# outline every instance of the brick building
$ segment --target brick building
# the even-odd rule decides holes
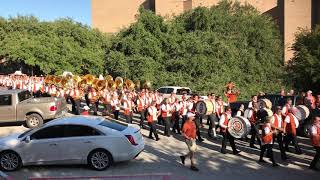
[[[104,32],[111,33],[117,32],[122,28],[127,26],[135,21],[135,15],[137,14],[138,10],[141,5],[148,9],[154,11],[157,15],[166,16],[177,15],[183,12],[199,6],[204,6],[209,7],[217,4],[220,0],[92,0],[92,26],[99,29]],[[311,28],[320,23],[320,0],[237,0],[242,3],[248,3],[254,6],[263,14],[268,14],[272,16],[279,26],[279,30],[282,36],[284,47],[284,59],[286,63],[293,56],[293,52],[289,49],[294,41],[295,34],[299,28]]]

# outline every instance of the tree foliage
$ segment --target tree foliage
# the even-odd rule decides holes
[[[289,73],[294,85],[297,89],[306,91],[310,89],[315,92],[319,92],[320,86],[319,81],[320,83],[320,26],[318,26],[311,31],[309,30],[301,30],[301,32],[296,35],[296,40],[294,44],[293,43],[294,57],[288,67]]]
[[[282,58],[282,49],[278,31],[271,17],[261,14],[250,5],[242,5],[228,1],[222,1],[216,6],[210,8],[200,7],[168,20],[156,15],[152,12],[141,9],[136,21],[130,27],[119,32],[112,41],[111,48],[107,50],[106,61],[106,68],[114,75],[124,76],[131,79],[146,79],[151,80],[154,86],[171,85],[188,86],[200,93],[214,92],[221,93],[226,82],[231,81],[235,82],[242,92],[242,97],[247,97],[260,91],[268,92],[280,89],[283,84],[281,77],[284,69]]]
[[[20,17],[5,19],[0,19],[0,56],[8,59],[14,62],[19,62],[36,67],[46,74],[60,74],[64,71],[70,71],[76,73],[102,73],[104,68],[105,50],[108,44],[105,35],[96,30],[92,30],[92,29],[79,23],[76,23],[69,19],[62,19],[51,22],[41,22],[34,17],[28,17],[18,16]]]

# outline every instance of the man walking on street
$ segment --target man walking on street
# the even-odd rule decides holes
[[[197,149],[196,140],[196,131],[197,131],[195,122],[193,121],[195,117],[195,114],[190,112],[188,113],[187,114],[187,121],[184,123],[182,131],[183,133],[184,138],[189,150],[189,152],[187,155],[181,156],[180,157],[182,164],[185,164],[185,159],[186,157],[190,157],[191,162],[191,166],[190,169],[194,171],[199,171],[199,170],[195,165],[195,153]]]
[[[315,118],[314,116],[313,123],[311,129],[311,140],[312,144],[316,150],[316,153],[313,160],[312,161],[309,168],[315,170],[319,171],[319,170],[316,166],[316,165],[320,158],[320,116],[316,116]]]

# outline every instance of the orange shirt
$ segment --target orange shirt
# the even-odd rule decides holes
[[[187,137],[195,139],[196,137],[196,126],[194,121],[192,121],[188,120],[184,123],[182,131]]]

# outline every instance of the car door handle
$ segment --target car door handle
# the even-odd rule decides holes
[[[49,144],[49,146],[57,146],[57,144],[55,143],[51,143],[53,144]]]
[[[86,141],[83,143],[87,143],[87,144],[92,142],[90,141]]]

